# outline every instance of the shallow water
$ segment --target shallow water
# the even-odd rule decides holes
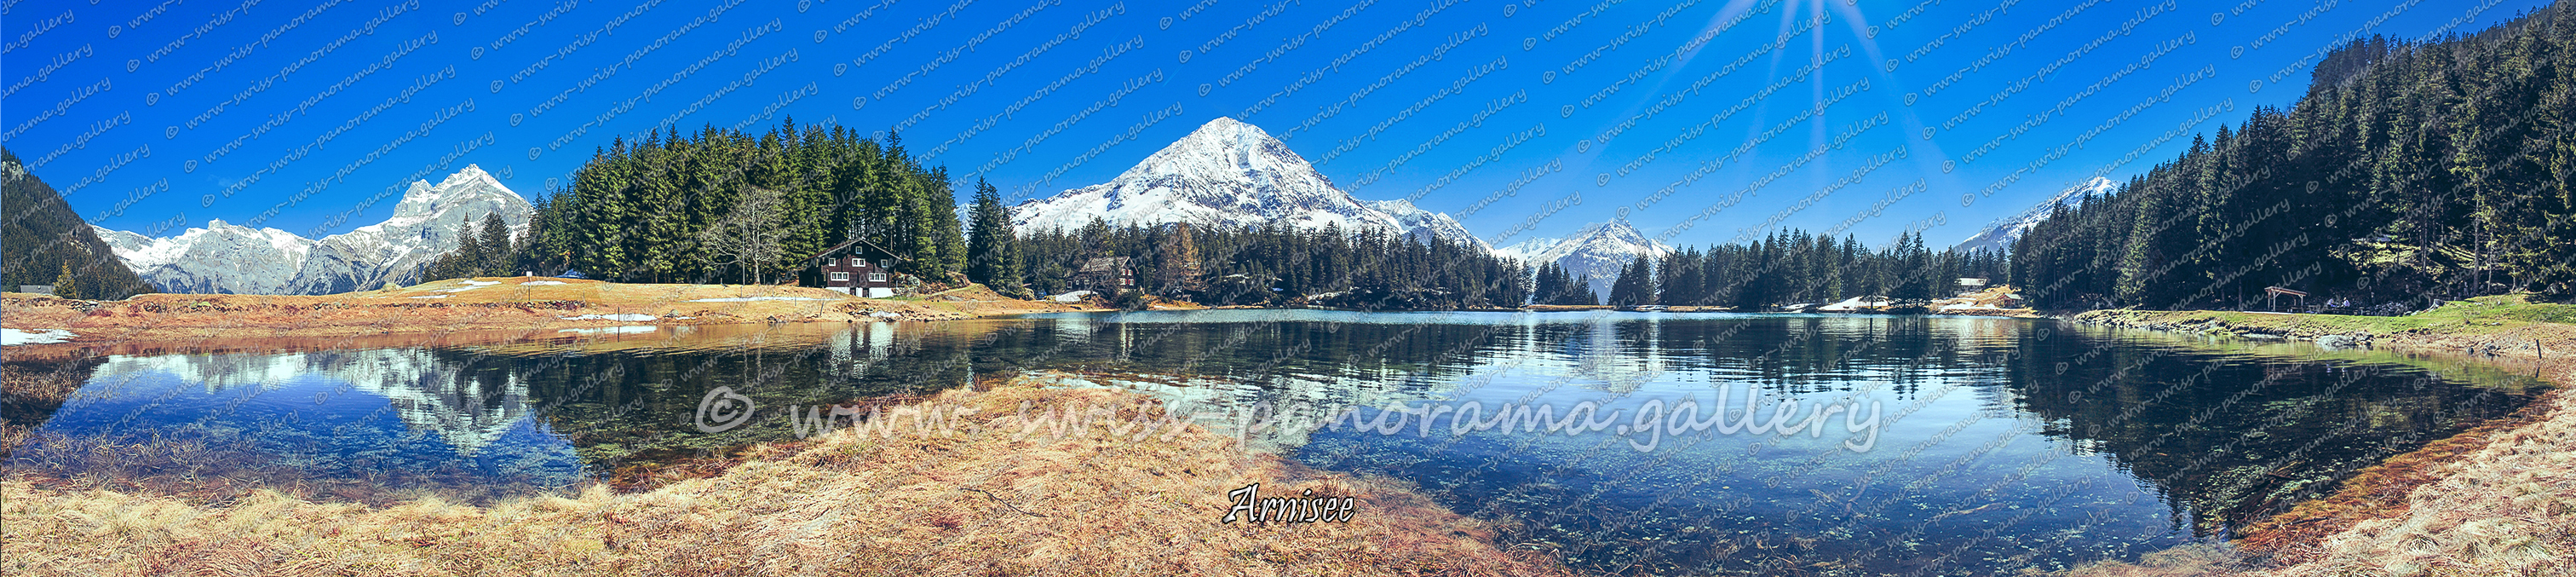
[[[10,466],[68,475],[161,476],[216,475],[341,488],[341,492],[432,492],[476,499],[565,489],[608,472],[796,434],[787,408],[951,388],[978,376],[1054,370],[1160,397],[1176,409],[1220,416],[1202,422],[1319,468],[1389,475],[1413,482],[1455,510],[1512,524],[1503,544],[1558,552],[1577,567],[1631,574],[1993,574],[2120,558],[2209,537],[2330,490],[2348,472],[2521,406],[2533,391],[2530,378],[2455,362],[2291,344],[2250,345],[2005,318],[1608,313],[1373,313],[1234,310],[1113,314],[1060,314],[985,321],[663,328],[644,334],[567,334],[475,345],[254,346],[245,351],[131,350],[59,365],[87,371],[87,384],[44,420]],[[701,408],[720,386],[751,401],[748,420],[709,434]],[[1331,428],[1295,427],[1297,415],[1343,415]],[[100,451],[99,447],[182,445],[189,451]],[[1518,407],[1547,418],[1496,419]]]

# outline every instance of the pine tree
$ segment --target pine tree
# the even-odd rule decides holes
[[[979,178],[975,187],[973,204],[970,210],[972,221],[967,251],[968,255],[965,272],[969,282],[981,283],[994,290],[1010,294],[1017,289],[1017,263],[1011,262],[1012,248],[1014,237],[1007,210],[1002,205],[996,188]]]
[[[515,247],[506,223],[497,212],[487,215],[483,221],[480,239],[482,259],[475,265],[481,272],[481,276],[515,276],[519,272],[510,270],[511,262]]]
[[[1654,304],[1655,300],[1651,282],[1651,264],[1646,256],[1641,255],[1624,267],[1612,284],[1609,305],[1624,307]]]

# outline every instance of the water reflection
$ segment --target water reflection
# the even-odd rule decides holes
[[[387,487],[507,494],[550,490],[616,470],[795,436],[786,408],[931,392],[987,376],[1046,370],[1145,392],[1179,409],[1254,415],[1257,408],[1427,407],[1550,407],[1556,417],[1588,402],[1608,424],[1642,426],[1574,434],[1451,428],[1462,412],[1389,429],[1250,427],[1260,419],[1206,422],[1314,466],[1406,478],[1455,510],[1516,523],[1505,544],[1555,551],[1582,568],[1645,574],[1990,574],[2126,556],[2214,535],[2326,491],[2355,469],[2517,407],[2529,398],[2530,379],[2460,364],[2294,345],[2250,346],[2076,327],[2046,320],[1853,316],[1208,311],[1183,313],[1067,314],[987,321],[667,327],[629,334],[536,334],[422,343],[247,343],[242,351],[102,349],[86,385],[56,411],[12,409],[11,422],[45,422],[12,465],[66,474],[171,475],[196,465],[177,459],[141,464],[83,457],[106,439],[191,439],[258,458],[242,462],[309,481],[361,477]],[[1799,434],[1700,431],[1648,436],[1639,410],[1676,411],[1687,402],[1710,423],[1721,393],[1734,422],[1750,402],[1764,417],[1821,418]],[[717,386],[742,392],[757,407],[747,425],[708,435],[693,426],[698,403]],[[1870,410],[1867,444],[1858,422]]]

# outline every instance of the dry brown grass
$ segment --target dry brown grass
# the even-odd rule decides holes
[[[525,498],[477,508],[429,498],[383,507],[316,503],[262,491],[220,506],[195,505],[168,496],[42,488],[20,479],[0,483],[0,574],[18,575],[313,575],[1111,575],[1115,574],[1540,575],[1566,572],[1550,560],[1499,550],[1489,543],[1497,528],[1444,510],[1399,483],[1302,469],[1274,456],[1236,451],[1231,439],[1191,426],[1165,437],[1148,434],[1017,435],[1020,406],[1136,406],[1135,394],[1095,389],[1046,389],[1019,383],[980,392],[949,391],[925,402],[978,409],[956,433],[863,438],[849,430],[804,443],[755,447],[722,473],[623,496],[601,486],[572,497]],[[1217,522],[1229,507],[1225,491],[1262,481],[1264,492],[1305,490],[1358,497],[1360,513],[1347,524],[1259,525]]]
[[[2543,401],[2550,416],[2523,426],[2488,433],[2490,439],[2475,451],[2431,466],[2426,474],[2439,480],[2413,487],[2394,511],[2354,524],[2313,544],[2292,544],[2282,555],[2305,562],[2262,573],[2276,577],[2367,575],[2409,576],[2576,575],[2576,402],[2563,389]],[[2556,381],[2568,383],[2563,365]]]
[[[2187,563],[2158,568],[2111,562],[2078,570],[2075,575],[2263,575],[2272,577],[2417,576],[2576,576],[2576,393],[2565,388],[2576,384],[2576,326],[2555,321],[2565,305],[2531,305],[2518,295],[2479,298],[2413,317],[2339,317],[2328,315],[2263,315],[2202,311],[2094,311],[2078,317],[2078,321],[2169,330],[2238,333],[2258,332],[2305,337],[2329,334],[2369,334],[2375,345],[2422,351],[2470,354],[2534,371],[2557,387],[2514,415],[2479,426],[2357,473],[2333,494],[2250,526],[2241,544],[2248,555],[2264,564],[2259,570],[2243,569],[2237,560],[2195,570]]]
[[[82,301],[18,293],[0,294],[7,328],[72,330],[78,335],[72,344],[137,341],[202,342],[247,338],[495,331],[550,333],[561,329],[636,324],[622,321],[564,319],[582,315],[641,314],[657,317],[653,324],[703,325],[764,322],[852,322],[881,320],[869,313],[890,313],[903,320],[938,320],[1083,309],[1069,304],[1003,299],[980,287],[969,287],[990,299],[864,299],[809,287],[750,285],[638,284],[528,277],[491,277],[444,280],[395,289],[324,295],[145,294],[121,301]],[[767,300],[736,302],[692,302],[700,299],[761,297],[821,300]]]

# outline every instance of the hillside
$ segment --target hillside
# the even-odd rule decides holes
[[[2549,300],[2576,296],[2576,170],[2576,70],[2569,69],[2576,33],[2566,17],[2576,6],[2561,2],[2476,34],[2414,41],[2376,37],[2355,40],[2328,55],[2314,68],[2310,90],[2290,109],[2257,108],[2245,122],[2194,138],[2187,152],[2123,183],[2109,199],[2058,212],[2030,229],[2011,252],[2015,279],[2042,308],[2242,309],[2260,301],[2271,285],[2306,291],[2311,304],[2336,303],[2334,310],[2384,314],[2427,309],[2449,300],[2528,289]]]
[[[158,291],[114,256],[112,248],[96,234],[48,184],[25,169],[20,160],[6,149],[0,149],[0,207],[6,207],[0,223],[0,284],[13,291],[20,285],[53,285],[68,262],[80,287],[78,296],[115,300],[138,294]]]

